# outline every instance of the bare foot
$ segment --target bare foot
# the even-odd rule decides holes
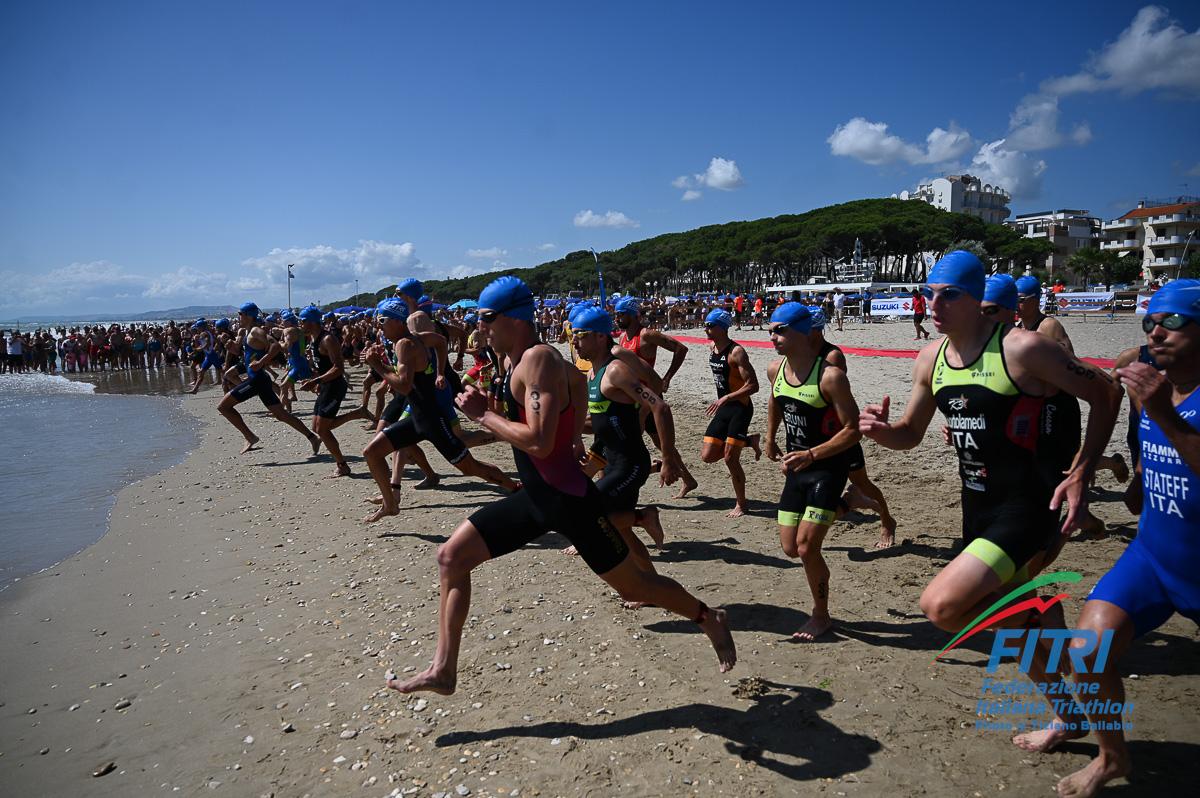
[[[1125,483],[1130,478],[1130,472],[1127,464],[1122,454],[1118,453],[1112,456],[1114,463],[1112,470],[1115,477],[1119,483]]]
[[[1109,757],[1101,754],[1082,769],[1062,779],[1057,785],[1058,795],[1062,798],[1088,798],[1097,794],[1101,787],[1107,782],[1127,775],[1130,771],[1130,763],[1127,755],[1121,758]]]
[[[812,642],[829,631],[832,626],[832,621],[828,616],[822,617],[813,616],[801,629],[792,635],[792,639],[804,642]]]
[[[320,437],[314,434],[309,434],[309,442],[312,448],[312,453],[315,457],[320,450],[321,442]]]
[[[454,675],[447,677],[436,672],[432,667],[408,680],[400,681],[398,676],[391,669],[385,673],[386,686],[405,694],[424,691],[436,693],[442,695],[452,695],[456,688],[456,680]]]
[[[701,628],[711,641],[718,658],[720,672],[724,673],[730,671],[737,661],[735,644],[728,626],[726,611],[720,609],[709,609],[699,624]]]
[[[392,485],[392,491],[395,502],[398,507],[401,497],[401,487],[398,485]],[[366,502],[377,505],[383,505],[383,497],[380,495],[376,495],[365,500]]]
[[[1052,751],[1062,742],[1073,739],[1078,739],[1086,736],[1086,732],[1079,730],[1071,731],[1064,727],[1068,725],[1059,718],[1055,718],[1051,725],[1055,727],[1060,726],[1065,728],[1053,728],[1020,734],[1012,738],[1013,744],[1025,751],[1036,753],[1044,753]]]
[[[382,505],[378,510],[366,516],[362,519],[362,523],[367,524],[375,523],[384,518],[390,516],[394,516],[399,514],[398,507],[390,508]]]
[[[741,517],[747,514],[747,510],[742,504],[735,504],[734,508],[726,514],[726,517],[733,518]]]
[[[335,472],[330,475],[326,478],[333,478],[346,477],[351,475],[351,471],[349,465],[344,461],[336,464]]]
[[[677,499],[686,497],[686,495],[696,488],[698,484],[694,478],[686,478],[685,476],[683,484],[679,492],[675,497]]]
[[[579,553],[575,545],[571,545],[561,550],[561,553],[568,556],[578,556]]]
[[[414,490],[427,490],[435,488],[440,482],[441,476],[436,473],[431,473],[425,475],[421,482],[417,483],[414,487]]]
[[[659,512],[657,507],[650,506],[645,508],[641,511],[641,517],[638,524],[647,532],[655,544],[655,548],[662,548],[665,536],[659,517]]]
[[[884,549],[889,548],[895,545],[895,525],[893,521],[891,528],[885,525],[881,530],[880,537],[878,541],[874,544],[874,549]]]
[[[761,439],[760,433],[748,437],[748,441],[755,454],[755,460],[758,461],[761,459],[762,452],[760,443]]]
[[[622,608],[629,610],[634,610],[656,606],[648,602],[636,601],[622,601]]]
[[[249,438],[239,454],[244,454],[250,451],[255,449],[256,445],[261,441],[257,436],[253,436],[250,440]]]

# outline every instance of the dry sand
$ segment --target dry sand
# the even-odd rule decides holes
[[[728,521],[731,491],[723,465],[701,465],[697,453],[712,389],[703,345],[696,345],[670,393],[687,460],[702,484],[692,497],[675,501],[672,490],[648,484],[642,498],[663,508],[669,546],[655,555],[658,568],[729,612],[741,658],[734,672],[722,676],[706,641],[693,625],[657,610],[627,611],[579,559],[562,557],[557,535],[477,570],[456,696],[403,696],[383,688],[383,671],[423,669],[433,652],[438,594],[435,549],[462,517],[499,494],[454,472],[437,491],[405,491],[401,517],[368,528],[356,523],[373,488],[360,459],[352,458],[355,479],[325,480],[330,461],[310,458],[303,438],[253,408],[247,419],[264,440],[263,449],[239,458],[240,437],[215,414],[215,390],[182,400],[202,430],[202,442],[183,464],[123,490],[111,515],[111,530],[99,544],[0,595],[0,792],[6,795],[226,794],[231,795],[710,795],[1043,795],[1096,751],[1090,740],[1069,744],[1061,754],[1031,755],[1012,747],[1007,734],[974,728],[990,637],[933,663],[947,637],[925,621],[916,604],[922,588],[952,554],[960,522],[954,458],[933,429],[915,452],[890,452],[865,441],[868,469],[890,499],[904,546],[875,552],[878,519],[854,514],[827,538],[835,632],[814,645],[791,642],[810,604],[801,566],[781,555],[773,511],[782,481],[775,464],[747,462],[753,516]],[[1200,646],[1195,625],[1177,617],[1135,647],[1121,666],[1133,702],[1135,777],[1112,794],[1186,792],[1200,745]],[[1119,487],[1107,472],[1099,478],[1092,508],[1113,533],[1105,539],[1069,543],[1056,567],[1084,572],[1065,609],[1074,620],[1088,587],[1117,559],[1136,523],[1119,502]],[[860,404],[890,393],[902,410],[911,360],[850,357],[850,377]],[[1067,321],[1081,355],[1111,357],[1142,338],[1131,320],[1112,323]],[[849,346],[913,347],[910,324],[890,323],[830,332],[830,339]],[[358,452],[368,435],[353,424],[339,431],[347,452]],[[511,452],[496,445],[476,452],[511,471]],[[761,380],[773,352],[750,349]],[[755,429],[765,425],[765,391],[756,397]],[[1123,450],[1123,416],[1109,451]],[[998,675],[1019,677],[1010,663]]]

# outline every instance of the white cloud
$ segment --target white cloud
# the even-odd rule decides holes
[[[588,209],[578,212],[575,216],[573,222],[576,227],[591,228],[607,227],[612,228],[635,228],[640,226],[638,222],[628,217],[622,212],[610,210],[603,214],[597,214]]]
[[[1047,164],[1042,160],[1035,160],[1025,153],[1008,148],[1004,138],[982,145],[972,160],[970,173],[980,178],[982,182],[999,186],[1008,190],[1014,199],[1032,199],[1040,195],[1042,179]]]
[[[949,130],[936,127],[926,137],[926,146],[922,148],[888,132],[888,124],[881,122],[872,122],[862,117],[856,117],[837,127],[827,140],[833,155],[851,157],[872,165],[881,165],[900,162],[912,164],[929,164],[953,161],[968,152],[973,143],[970,134],[951,123]]]
[[[467,257],[476,258],[486,258],[495,259],[508,255],[507,251],[499,247],[494,246],[486,249],[468,249],[466,252]]]
[[[703,173],[679,176],[672,181],[672,186],[678,189],[687,189],[681,199],[688,201],[698,199],[703,195],[699,189],[710,188],[725,191],[732,191],[744,185],[745,181],[735,161],[714,156]]]
[[[1023,98],[1011,115],[1009,123],[1009,132],[1006,138],[1009,149],[1027,151],[1046,149],[1061,146],[1064,136],[1058,131],[1059,110],[1057,97],[1035,94]]]
[[[553,243],[544,243],[537,246],[536,249],[544,252],[553,250],[558,247]]]
[[[174,271],[161,274],[152,279],[149,286],[141,293],[143,297],[154,299],[185,299],[195,297],[210,297],[224,294],[230,286],[225,274],[218,272],[203,272],[188,266],[182,266]]]
[[[36,273],[0,272],[0,283],[6,287],[0,294],[0,308],[15,312],[63,307],[76,308],[82,313],[91,311],[86,305],[102,302],[118,295],[139,294],[147,283],[145,278],[127,271],[122,267],[105,260],[88,262],[76,262],[67,266]]]
[[[1200,30],[1190,33],[1168,18],[1168,10],[1158,6],[1147,6],[1139,10],[1131,23],[1114,42],[1107,44],[1089,59],[1078,73],[1045,81],[1042,85],[1043,92],[1059,96],[1082,92],[1115,90],[1128,94],[1160,89],[1175,90],[1192,95],[1200,95]]]
[[[415,255],[415,245],[410,242],[399,244],[365,240],[353,249],[340,249],[325,245],[303,248],[273,249],[265,255],[244,260],[241,264],[252,272],[258,272],[268,286],[286,286],[288,264],[294,264],[293,291],[325,293],[336,290],[352,289],[355,279],[360,280],[360,288],[393,282],[408,276],[421,276],[427,269]]]
[[[1088,144],[1092,140],[1093,136],[1090,126],[1085,122],[1076,125],[1071,134],[1071,138],[1074,143],[1081,146]]]

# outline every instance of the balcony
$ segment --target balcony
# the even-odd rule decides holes
[[[1128,250],[1140,248],[1142,245],[1137,239],[1126,239],[1124,240],[1118,240],[1104,241],[1100,243],[1100,250]]]
[[[1152,267],[1176,267],[1180,265],[1181,261],[1180,257],[1166,257],[1164,258],[1156,258],[1149,262]]]
[[[1200,216],[1196,216],[1191,214],[1170,214],[1151,217],[1147,220],[1150,224],[1200,224]]]
[[[1102,222],[1102,230],[1132,229],[1141,226],[1143,220],[1136,218],[1129,219],[1120,219]]]
[[[1147,244],[1151,246],[1170,246],[1177,245],[1182,246],[1186,241],[1186,237],[1176,235],[1174,236],[1165,236],[1155,237],[1148,239]]]

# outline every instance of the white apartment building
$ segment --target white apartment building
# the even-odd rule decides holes
[[[928,183],[919,185],[913,193],[901,192],[900,199],[911,199],[920,200],[947,211],[968,214],[981,218],[987,223],[1002,224],[1010,215],[1008,204],[1011,196],[1004,188],[983,183],[977,178],[968,174],[937,178]]]
[[[1142,200],[1137,207],[1118,219],[1104,222],[1102,226],[1104,240],[1100,244],[1101,250],[1118,252],[1122,257],[1138,257],[1142,263],[1142,276],[1147,283],[1157,280],[1168,280],[1178,277],[1182,260],[1191,238],[1200,239],[1200,198],[1187,196],[1164,200]],[[1200,240],[1192,240],[1191,246],[1200,245]]]
[[[1065,280],[1066,264],[1071,255],[1082,249],[1097,247],[1101,237],[1101,220],[1090,215],[1089,210],[1069,209],[1021,214],[1005,224],[1027,238],[1048,240],[1054,247],[1054,252],[1047,256],[1045,264],[1052,282],[1061,276]]]

